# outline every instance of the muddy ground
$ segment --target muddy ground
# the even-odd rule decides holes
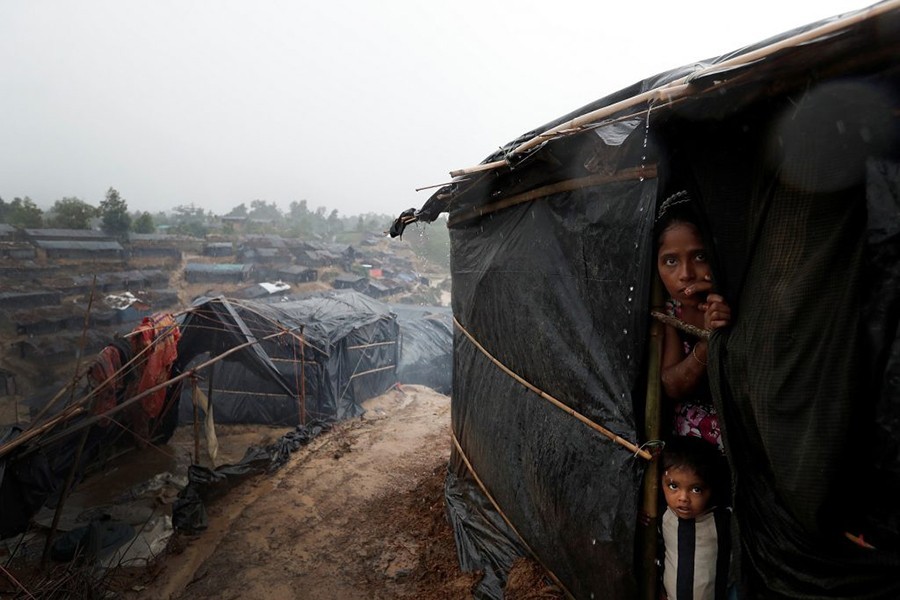
[[[252,477],[208,505],[209,529],[198,535],[174,534],[166,550],[146,568],[117,569],[103,581],[109,596],[137,600],[215,598],[219,599],[256,598],[360,599],[385,598],[449,599],[470,598],[481,574],[459,571],[452,532],[444,514],[443,486],[449,452],[449,398],[422,386],[402,386],[367,402],[365,417],[344,422],[293,454],[289,462],[273,474]],[[562,598],[536,563],[522,559],[512,570],[506,598]],[[278,437],[275,431],[242,426],[220,435],[225,458],[239,457],[239,447],[261,437]],[[181,464],[194,448],[189,428],[181,428],[170,444],[171,453]],[[41,598],[40,588],[28,590]],[[41,585],[37,578],[30,585]]]

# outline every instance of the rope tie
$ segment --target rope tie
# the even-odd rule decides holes
[[[541,390],[511,370],[490,354],[457,320],[454,315],[453,320],[454,324],[469,340],[472,344],[505,373],[534,393],[575,418],[612,441],[626,448],[636,456],[640,456],[648,461],[653,459],[650,453],[593,421],[552,396]]]

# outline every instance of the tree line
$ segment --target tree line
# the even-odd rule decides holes
[[[37,228],[88,229],[98,218],[102,229],[111,235],[124,238],[128,232],[151,233],[159,231],[204,238],[213,228],[227,234],[239,230],[246,233],[279,233],[296,237],[316,236],[333,238],[343,232],[382,231],[388,228],[393,217],[389,215],[370,213],[348,217],[340,216],[337,209],[330,210],[321,206],[310,211],[306,200],[292,201],[287,211],[282,211],[275,203],[257,199],[248,203],[240,203],[223,216],[232,219],[221,219],[212,212],[193,204],[177,206],[168,212],[129,212],[127,201],[112,186],[106,193],[104,200],[96,207],[76,197],[65,197],[55,202],[46,212],[27,196],[7,202],[0,198],[0,222],[23,228]]]

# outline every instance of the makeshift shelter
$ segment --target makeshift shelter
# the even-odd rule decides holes
[[[658,199],[685,187],[699,200],[708,221],[717,285],[734,310],[733,326],[710,339],[709,378],[733,475],[737,584],[743,598],[900,598],[900,343],[897,325],[900,320],[900,3],[893,1],[792,31],[756,45],[649,78],[519,137],[473,168],[453,172],[454,181],[438,190],[419,210],[405,211],[391,230],[395,236],[413,221],[430,221],[449,211],[455,340],[452,410],[453,451],[445,496],[462,567],[486,571],[478,594],[501,597],[506,572],[516,555],[530,553],[576,598],[630,598],[654,581],[652,553],[634,539],[642,476],[657,482],[643,444],[658,438],[658,344],[647,334],[654,275],[653,222]],[[846,533],[863,534],[871,549],[849,542]]]
[[[452,386],[453,331],[451,310],[444,307],[392,304],[391,309],[397,316],[400,327],[401,346],[397,377],[400,384],[418,384],[427,386],[443,394],[450,394]]]
[[[204,391],[211,385],[216,421],[222,423],[248,423],[289,424],[304,423],[313,418],[342,419],[362,415],[362,401],[382,393],[396,383],[399,326],[395,315],[385,306],[357,292],[329,294],[296,301],[273,304],[217,298],[199,301],[183,320],[178,366],[183,372],[207,355],[218,355],[231,347],[285,331],[287,335],[260,342],[224,360],[203,376],[213,379],[203,384]],[[191,414],[189,390],[185,390],[180,409],[183,419]]]

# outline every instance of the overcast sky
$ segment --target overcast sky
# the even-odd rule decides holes
[[[415,188],[449,181],[448,171],[475,165],[497,148],[522,133],[639,80],[674,67],[725,53],[800,25],[873,4],[864,0],[648,1],[518,0],[514,2],[482,0],[240,0],[1,0],[0,5],[0,197],[29,196],[43,208],[68,195],[98,205],[109,187],[115,187],[131,208],[154,212],[190,202],[222,215],[238,203],[261,199],[286,208],[291,201],[306,199],[310,207],[337,208],[342,216],[371,212],[393,214],[422,204],[430,193]]]

